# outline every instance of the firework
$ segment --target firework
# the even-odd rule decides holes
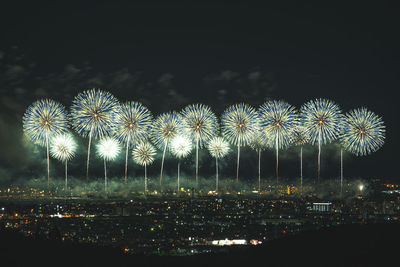
[[[165,154],[167,150],[168,144],[170,140],[179,134],[182,122],[181,117],[178,113],[174,112],[169,112],[160,115],[156,118],[154,124],[152,128],[151,137],[153,142],[159,149],[163,150],[161,165],[160,176],[160,188],[162,185],[163,168],[164,166]]]
[[[368,155],[376,151],[383,146],[385,138],[385,127],[383,121],[379,116],[365,108],[358,109],[355,109],[346,114],[343,124],[343,133],[340,138],[340,140],[345,149],[358,156],[363,156]]]
[[[187,156],[191,151],[193,148],[193,146],[191,140],[187,137],[182,135],[178,135],[171,140],[171,144],[170,149],[172,154],[176,156],[178,158],[183,158]]]
[[[119,106],[118,101],[111,93],[100,90],[92,89],[83,92],[77,95],[72,103],[71,110],[72,128],[84,137],[89,137],[88,150],[86,174],[86,179],[88,179],[88,175],[90,154],[90,150],[92,138],[101,138],[110,134],[113,116]]]
[[[258,190],[260,193],[261,187],[261,152],[272,146],[273,148],[273,146],[270,141],[265,134],[260,131],[259,130],[256,134],[251,140],[249,144],[251,148],[257,152],[258,156]]]
[[[229,149],[229,144],[224,138],[220,137],[213,137],[208,144],[208,149],[212,157],[216,158],[216,192],[218,192],[218,159],[221,158],[225,157],[228,153],[230,148]]]
[[[302,125],[306,128],[306,132],[310,137],[310,144],[318,144],[318,161],[317,180],[319,183],[320,173],[321,144],[326,144],[331,142],[337,138],[340,132],[340,122],[342,118],[342,113],[340,108],[337,104],[330,100],[324,99],[316,99],[308,102],[304,104],[301,108],[301,119]]]
[[[99,157],[103,158],[104,164],[105,184],[105,192],[107,189],[107,172],[106,161],[112,161],[116,159],[121,150],[121,147],[119,143],[115,138],[110,137],[106,137],[101,139],[97,145],[97,152]]]
[[[128,149],[136,143],[139,143],[146,139],[148,135],[151,128],[152,120],[152,116],[150,111],[144,106],[140,103],[136,102],[127,102],[120,105],[118,109],[114,114],[113,122],[112,127],[113,134],[121,143],[126,145],[125,164],[125,183],[127,183],[128,154]]]
[[[308,143],[309,143],[310,139],[310,137],[307,132],[305,127],[300,125],[299,125],[294,129],[292,137],[292,143],[297,146],[300,146],[300,185],[301,191],[302,193],[303,185],[303,146]]]
[[[218,125],[217,118],[210,108],[208,106],[201,104],[194,104],[186,107],[181,111],[182,117],[182,127],[184,134],[188,136],[196,145],[196,183],[198,183],[198,154],[199,148],[203,147],[216,133],[218,129]]]
[[[51,139],[50,148],[50,154],[55,158],[65,163],[65,192],[67,191],[68,183],[68,161],[72,159],[75,155],[75,154],[77,147],[76,143],[71,134],[61,134]]]
[[[171,140],[171,144],[170,149],[172,154],[178,158],[177,180],[177,188],[179,193],[180,183],[180,159],[181,159],[189,155],[190,152],[192,151],[193,147],[191,140],[187,137],[182,135],[178,135]]]
[[[260,121],[262,130],[265,135],[274,142],[274,146],[276,151],[276,181],[278,184],[279,168],[279,150],[286,147],[290,145],[291,137],[293,131],[299,122],[299,117],[295,107],[284,101],[278,100],[279,101],[274,100],[272,101],[268,101],[262,105],[259,109]]]
[[[151,165],[154,161],[154,157],[156,153],[156,151],[153,145],[152,145],[148,142],[143,142],[138,145],[133,149],[132,153],[134,162],[140,165],[144,166],[144,172],[145,178],[144,176],[145,183],[145,187],[144,194],[146,194],[147,190],[147,165]]]
[[[63,133],[67,131],[68,125],[68,120],[67,113],[64,107],[59,103],[50,99],[43,99],[35,102],[29,106],[25,113],[23,117],[23,127],[24,131],[29,138],[35,143],[46,147],[47,157],[47,165],[48,187],[49,185],[50,178],[49,157],[49,142],[50,138]]]
[[[360,108],[352,110],[346,114],[345,114],[341,129],[340,142],[344,149],[358,156],[363,156],[368,155],[378,150],[383,146],[385,138],[385,126],[382,118],[365,108]],[[343,151],[341,148],[341,192],[343,185]]]
[[[240,146],[244,146],[248,144],[253,136],[258,132],[259,128],[259,120],[258,115],[255,109],[247,104],[242,103],[233,105],[227,108],[222,115],[221,119],[222,127],[222,133],[225,138],[231,143],[237,146],[237,157],[236,176],[236,180],[238,183],[239,173],[240,149]]]

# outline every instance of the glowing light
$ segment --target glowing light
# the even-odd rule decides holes
[[[306,132],[310,137],[310,143],[313,144],[319,144],[317,143],[325,144],[329,143],[336,139],[339,136],[340,122],[342,118],[342,114],[339,106],[330,100],[324,99],[316,99],[308,102],[304,104],[301,108],[301,117],[302,125],[306,128]]]
[[[35,102],[29,106],[25,113],[23,117],[23,129],[26,135],[35,143],[46,147],[47,161],[47,167],[48,187],[50,182],[50,166],[49,139],[59,134],[66,133],[68,126],[68,121],[67,114],[65,109],[62,105],[55,101],[48,99],[43,99]]]
[[[71,120],[73,129],[81,135],[85,137],[90,135],[94,138],[99,138],[110,135],[111,127],[113,122],[112,118],[118,107],[118,101],[111,93],[100,90],[92,89],[90,90],[84,91],[77,95],[73,101],[71,108]]]
[[[115,138],[110,137],[106,137],[102,139],[101,139],[97,145],[97,150],[98,156],[106,160],[107,161],[111,161],[115,159],[121,151],[121,147],[119,143]]]
[[[203,147],[216,133],[218,129],[217,119],[215,115],[208,106],[201,104],[194,104],[186,107],[181,111],[182,117],[182,126],[183,134],[189,137],[196,145],[196,156],[195,163],[196,161],[195,173],[196,183],[198,183],[198,154],[199,148]]]
[[[163,150],[166,145],[169,141],[180,133],[180,127],[182,123],[182,118],[178,113],[174,112],[167,112],[169,113],[164,113],[160,115],[155,119],[151,132],[151,138],[153,142],[159,149]]]
[[[123,144],[127,144],[133,147],[133,144],[141,142],[146,139],[148,135],[151,128],[152,122],[152,117],[151,113],[148,108],[144,106],[140,103],[131,101],[132,102],[127,102],[120,105],[114,114],[112,126],[113,135]]]
[[[128,167],[128,162],[129,148],[136,144],[141,142],[145,140],[149,134],[152,124],[152,116],[150,111],[144,106],[140,103],[131,101],[120,105],[120,106],[114,114],[112,128],[113,134],[120,142],[126,146],[125,157],[125,183],[127,183]]]
[[[29,106],[25,113],[23,117],[23,129],[25,133],[33,142],[42,146],[46,146],[46,138],[49,139],[55,136],[66,132],[68,127],[68,122],[67,113],[64,107],[59,103],[50,99],[43,99],[35,102]]]
[[[182,117],[178,113],[174,112],[168,112],[158,116],[155,121],[152,129],[151,138],[156,146],[163,151],[161,163],[160,176],[160,186],[162,186],[162,181],[163,171],[165,156],[167,149],[169,141],[176,136],[181,132],[180,128],[182,124]]]
[[[295,108],[291,105],[284,101],[278,100],[279,101],[274,100],[265,102],[259,109],[260,122],[261,126],[262,133],[266,135],[269,140],[273,143],[276,151],[276,183],[278,183],[279,169],[279,150],[286,147],[290,145],[292,135],[294,130],[297,126],[299,122],[299,117]]]
[[[349,113],[345,114],[345,118],[342,124],[342,133],[340,137],[340,140],[344,148],[354,154],[360,156],[368,155],[378,150],[383,146],[385,138],[385,126],[381,118],[374,113],[364,108],[351,110]]]
[[[310,144],[318,144],[318,159],[317,176],[317,180],[319,183],[320,173],[321,149],[321,145],[329,143],[336,139],[339,135],[341,130],[342,124],[342,113],[338,105],[332,101],[325,99],[316,99],[308,102],[304,104],[301,108],[301,125],[306,128],[306,132],[310,137]]]
[[[73,135],[67,134],[61,134],[51,139],[50,150],[50,154],[55,158],[63,162],[71,160],[74,156],[77,148],[77,145],[75,141],[72,136]]]
[[[73,101],[71,108],[71,122],[74,130],[84,137],[89,136],[87,157],[86,178],[87,180],[89,176],[89,169],[90,151],[92,138],[101,138],[105,136],[109,136],[111,132],[112,119],[118,107],[118,101],[111,93],[100,90],[92,89],[78,94]]]
[[[134,162],[138,164],[143,166],[152,164],[154,161],[154,157],[156,153],[156,151],[153,145],[152,145],[148,142],[143,142],[138,145],[133,149],[132,153]]]
[[[225,157],[228,153],[230,149],[229,146],[229,144],[224,138],[220,137],[215,137],[211,139],[208,144],[208,149],[212,157],[217,158],[221,158]]]
[[[182,129],[188,137],[195,142],[198,141],[199,147],[203,147],[216,133],[218,126],[217,119],[215,115],[208,106],[201,104],[194,104],[188,106],[181,111],[182,117]]]
[[[182,135],[178,135],[171,140],[171,145],[170,147],[171,153],[179,159],[186,157],[191,151],[192,151],[193,147],[191,140],[187,137]],[[179,194],[180,182],[180,159],[178,162],[177,183],[177,191]]]
[[[259,109],[258,113],[259,112],[261,128],[263,132],[267,137],[275,142],[275,146],[280,149],[284,148],[290,145],[292,135],[294,130],[297,126],[299,122],[299,117],[296,110],[294,106],[291,105],[284,101],[278,100],[266,101]]]
[[[254,136],[259,130],[259,120],[257,111],[252,107],[246,104],[242,103],[240,104],[236,104],[229,107],[225,110],[221,118],[222,128],[222,134],[231,144],[243,146],[248,144]]]
[[[188,137],[180,135],[178,135],[171,140],[171,144],[170,149],[171,153],[178,158],[183,158],[187,156],[192,150],[193,149],[193,145],[191,141]]]

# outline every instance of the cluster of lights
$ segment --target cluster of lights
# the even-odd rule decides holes
[[[228,142],[238,147],[237,170],[237,179],[239,171],[240,147],[248,145],[258,152],[268,148],[274,148],[276,152],[278,172],[278,150],[292,145],[318,144],[319,152],[322,144],[327,144],[338,138],[345,149],[357,155],[366,155],[376,151],[384,144],[385,134],[385,127],[381,118],[365,108],[355,109],[344,115],[337,104],[327,99],[315,99],[304,104],[298,113],[295,107],[284,101],[278,100],[267,101],[257,109],[243,103],[229,106],[221,116],[221,129],[217,117],[207,105],[195,104],[186,107],[179,113],[174,111],[158,115],[155,120],[148,108],[137,102],[128,102],[121,104],[111,93],[93,88],[78,94],[72,103],[70,117],[62,105],[52,100],[47,99],[34,102],[27,110],[23,118],[24,131],[34,143],[45,145],[54,157],[62,161],[71,160],[76,150],[76,145],[71,135],[66,135],[69,122],[77,133],[84,137],[89,137],[87,164],[87,177],[89,168],[90,146],[93,139],[100,139],[97,146],[98,155],[106,160],[115,160],[121,149],[120,145],[126,145],[125,179],[127,176],[128,150],[133,147],[134,162],[143,165],[151,164],[154,160],[155,150],[149,142],[151,140],[154,145],[163,152],[160,179],[161,183],[165,154],[168,150],[178,158],[187,157],[194,146],[196,150],[196,182],[198,173],[198,150],[203,147],[207,147],[211,155],[216,158],[223,158],[229,151]]]

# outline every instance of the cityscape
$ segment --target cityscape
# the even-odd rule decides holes
[[[385,184],[376,179],[369,184],[368,194],[362,193],[363,187],[351,198],[343,199],[339,198],[323,199],[316,197],[315,194],[301,195],[296,191],[294,186],[277,194],[268,194],[268,192],[227,192],[220,194],[197,191],[193,189],[182,190],[180,194],[154,191],[146,196],[140,194],[132,195],[132,199],[122,199],[111,194],[104,198],[94,198],[89,194],[78,196],[49,195],[43,191],[27,188],[14,188],[2,189],[0,193],[0,229],[13,229],[29,238],[91,244],[99,246],[113,247],[128,255],[189,255],[229,251],[230,247],[241,247],[256,246],[277,239],[307,231],[350,224],[391,224],[400,222],[400,186],[396,184]],[[361,186],[348,184],[348,188]]]

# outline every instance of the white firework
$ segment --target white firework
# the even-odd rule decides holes
[[[170,147],[171,153],[179,159],[178,163],[177,176],[177,192],[179,192],[180,184],[180,159],[185,157],[189,155],[193,148],[193,145],[190,139],[186,136],[182,135],[178,135],[171,140],[171,145]]]
[[[191,141],[188,137],[182,135],[178,135],[171,140],[171,143],[170,150],[173,155],[180,159],[186,157],[192,151],[193,147],[193,145]]]
[[[77,149],[77,145],[71,134],[61,134],[51,139],[50,144],[50,153],[54,158],[64,162],[71,160],[75,155],[76,149]]]
[[[224,138],[220,137],[213,137],[215,138],[211,139],[208,145],[208,149],[212,157],[217,158],[221,158],[225,157],[228,153],[230,149],[229,144]]]
[[[65,163],[65,192],[67,191],[68,185],[68,161],[72,159],[75,155],[76,149],[77,149],[77,145],[71,134],[61,134],[51,139],[50,146],[50,154],[55,158]]]
[[[154,157],[156,154],[156,150],[153,145],[152,145],[148,142],[143,142],[138,145],[133,149],[132,153],[134,162],[138,164],[143,166],[152,164],[154,161]]]
[[[208,149],[210,153],[216,160],[216,192],[218,192],[219,175],[218,164],[218,159],[221,158],[225,157],[228,153],[230,149],[229,144],[224,138],[220,137],[215,137],[210,140],[210,141],[208,145]]]
[[[154,157],[156,154],[156,150],[153,145],[146,141],[146,142],[141,143],[134,148],[132,152],[134,162],[140,165],[144,166],[144,186],[145,184],[144,194],[146,194],[147,190],[147,165],[151,165],[154,161]]]
[[[121,151],[121,147],[118,141],[114,138],[110,137],[106,137],[106,138],[101,139],[97,145],[97,150],[98,156],[102,158],[107,161],[111,161],[115,159]]]
[[[106,138],[101,139],[97,145],[97,152],[99,157],[103,158],[104,164],[105,184],[105,191],[107,191],[107,167],[106,162],[109,161],[115,160],[121,150],[121,147],[118,141],[114,138],[110,137],[106,137]]]

